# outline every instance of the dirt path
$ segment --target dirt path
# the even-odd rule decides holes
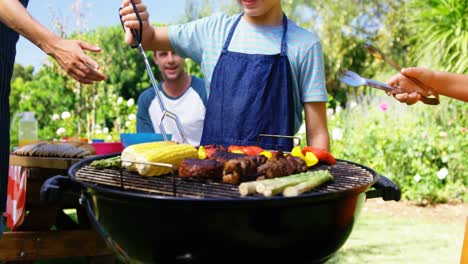
[[[380,199],[368,199],[364,205],[363,212],[369,212],[399,217],[410,218],[419,218],[435,220],[446,223],[456,223],[454,222],[465,223],[468,218],[468,203],[458,204],[450,205],[452,204],[444,204],[433,206],[427,206],[425,207],[413,205],[406,201],[401,201],[397,202],[391,201],[386,202]]]

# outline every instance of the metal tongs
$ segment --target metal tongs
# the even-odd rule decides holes
[[[370,42],[369,41],[365,43],[365,45],[366,49],[377,59],[385,61],[387,63],[395,69],[396,71],[401,72],[401,66],[399,65],[394,61],[386,56],[375,46]],[[432,93],[433,89],[432,88],[427,86],[422,83],[417,79],[411,77],[405,76],[419,86],[430,92],[434,97],[427,97],[421,96],[421,100],[424,104],[433,105],[437,105],[440,103],[439,99],[439,95],[437,94]]]
[[[160,94],[157,84],[147,57],[141,43],[143,34],[142,21],[138,10],[133,0],[130,1],[132,5],[139,22],[140,30],[132,29],[131,30],[135,44],[131,45],[132,48],[138,48],[138,49],[144,60],[147,72],[149,76],[161,109],[163,113],[160,122],[159,127],[162,135],[165,141],[169,140],[167,136],[166,130],[164,126],[163,121],[166,117],[175,121],[180,134],[184,143],[188,143],[187,139],[184,133],[182,125],[177,115],[172,112],[167,110]],[[122,26],[125,32],[125,28],[122,20],[122,16],[119,14],[120,19]],[[123,8],[119,8],[119,12],[120,10]]]
[[[349,70],[343,70],[340,75],[339,78],[340,80],[348,85],[356,87],[363,86],[367,86],[382,90],[386,92],[390,92],[390,93],[395,89],[383,83],[369,79],[364,78],[359,75],[356,73]]]

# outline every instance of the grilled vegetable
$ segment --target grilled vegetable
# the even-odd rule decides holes
[[[284,189],[283,194],[283,196],[289,197],[294,196],[298,196],[298,195],[311,190],[312,189],[324,183],[333,179],[333,177],[328,170],[322,170],[320,171],[316,171],[314,176],[309,178],[308,180],[297,185],[288,187]]]
[[[177,144],[177,142],[171,141],[160,141],[156,142],[152,142],[131,145],[125,148],[121,153],[122,165],[125,168],[132,171],[136,171],[135,163],[132,163],[137,160],[137,157],[144,157],[146,152],[153,152],[157,149],[163,147]]]
[[[231,152],[236,153],[245,154],[248,156],[255,156],[260,154],[263,150],[263,149],[257,146],[244,146],[232,145],[228,147],[228,151]]]
[[[299,173],[293,175],[282,177],[263,180],[252,181],[248,182],[244,182],[239,185],[239,191],[242,196],[248,195],[249,194],[253,194],[257,192],[259,193],[263,193],[263,191],[267,189],[268,186],[273,186],[273,185],[297,179],[301,179],[301,181],[305,180],[305,178],[310,176],[310,173]]]
[[[120,156],[116,156],[106,159],[96,160],[91,163],[90,166],[95,168],[97,169],[116,168],[120,168],[121,166],[121,158]]]
[[[303,148],[302,152],[304,156],[305,156],[307,152],[312,152],[318,159],[318,160],[326,163],[331,165],[336,164],[336,161],[333,155],[327,151],[324,150],[319,148],[308,146],[304,148]]]
[[[310,167],[318,163],[318,158],[311,152],[307,152],[304,154],[302,153],[301,148],[300,146],[297,146],[292,149],[291,154],[293,156],[298,157],[305,161],[307,166]]]
[[[284,196],[295,196],[308,191],[334,178],[327,170],[322,170],[320,171],[315,171],[296,174],[284,177],[265,180],[246,182],[239,184],[239,191],[242,196],[257,193],[262,194],[265,196],[272,196],[282,192]]]
[[[137,155],[135,165],[136,169],[140,175],[145,176],[157,176],[169,173],[173,171],[171,168],[161,166],[157,166],[143,163],[164,163],[173,165],[176,170],[183,160],[183,159],[190,158],[198,158],[198,153],[197,149],[193,146],[189,144],[175,144],[173,145],[168,145],[164,147],[160,147],[152,150],[153,151],[147,151],[142,155]]]

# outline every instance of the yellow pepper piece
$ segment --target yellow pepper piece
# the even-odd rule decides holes
[[[291,154],[293,156],[298,157],[305,161],[305,158],[301,150],[301,147],[300,146],[296,146],[292,149]]]
[[[198,149],[198,155],[199,159],[203,159],[202,160],[207,158],[207,156],[205,148],[202,146],[201,145]]]
[[[273,155],[272,154],[270,151],[263,151],[258,154],[260,155],[265,155],[263,156],[267,157],[268,160],[272,158]]]
[[[245,153],[239,150],[234,150],[230,152],[232,153],[241,154],[245,154]]]
[[[311,152],[307,152],[305,156],[305,161],[307,166],[310,167],[318,163],[318,159],[315,154]]]

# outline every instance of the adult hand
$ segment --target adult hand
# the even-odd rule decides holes
[[[68,74],[78,81],[85,84],[91,84],[96,81],[106,80],[108,78],[103,73],[99,71],[99,65],[92,59],[84,53],[84,50],[88,50],[94,52],[101,52],[100,48],[79,40],[67,40],[61,39],[55,44],[53,49],[49,53]]]
[[[415,82],[408,78],[409,77],[419,80],[422,83],[427,87],[430,87],[434,75],[433,71],[423,68],[408,68],[406,69],[402,69],[400,73],[391,77],[387,83],[390,86],[395,87],[395,90],[391,92],[397,100],[408,105],[411,105],[416,103],[420,100],[422,96],[427,96],[433,93],[429,90],[424,87],[419,86]]]
[[[134,43],[133,37],[129,29],[135,29],[139,31],[140,29],[140,24],[134,9],[131,3],[131,0],[123,0],[121,6],[120,15],[121,15],[125,30],[125,40],[126,44],[130,45]],[[149,19],[149,14],[146,7],[141,0],[133,0],[139,13],[140,17],[142,21],[142,28],[143,32],[142,37],[142,43],[150,43],[151,39],[153,38],[154,32],[150,24]]]

